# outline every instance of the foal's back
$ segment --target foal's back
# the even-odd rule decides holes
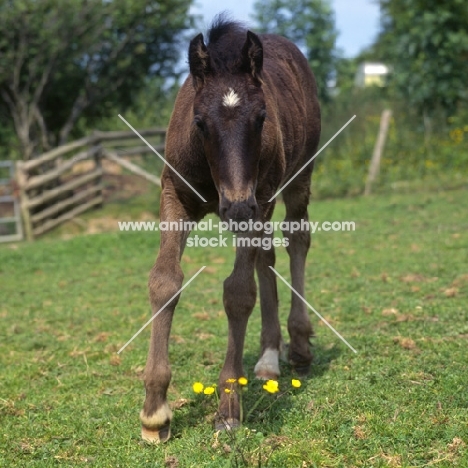
[[[284,37],[272,34],[260,35],[264,49],[264,59],[263,70],[265,84],[264,88],[267,101],[267,110],[269,117],[273,118],[273,113],[278,120],[282,135],[282,139],[286,168],[284,179],[288,179],[302,164],[312,157],[317,147],[320,135],[320,109],[317,96],[317,88],[315,78],[306,59],[297,46]]]

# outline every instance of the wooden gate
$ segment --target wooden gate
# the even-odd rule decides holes
[[[20,204],[26,238],[30,240],[92,208],[103,204],[103,178],[102,158],[107,158],[153,183],[160,185],[160,179],[122,157],[152,152],[149,146],[141,146],[141,141],[132,131],[104,132],[95,131],[92,135],[54,149],[30,161],[17,163],[17,179],[20,195]],[[159,141],[151,142],[156,150],[163,151],[164,145],[165,129],[153,129],[139,130],[140,135],[147,137],[158,137]],[[77,164],[86,160],[95,163],[84,173],[74,174],[73,169]],[[133,140],[138,140],[139,145],[135,144]]]

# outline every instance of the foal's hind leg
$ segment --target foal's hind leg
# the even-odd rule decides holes
[[[262,379],[271,379],[275,380],[280,376],[279,363],[279,356],[282,345],[282,340],[278,312],[278,298],[277,291],[276,276],[270,268],[275,266],[275,252],[272,245],[270,249],[259,248],[256,264],[256,268],[259,282],[261,311],[262,317],[261,348],[261,356],[254,369],[256,377]],[[272,234],[264,234],[264,238],[272,238]]]
[[[142,424],[142,438],[149,442],[165,442],[170,436],[170,423],[173,415],[166,400],[166,395],[171,377],[171,372],[168,357],[168,345],[173,313],[179,297],[179,295],[167,305],[152,322],[151,338],[145,373],[145,381],[146,397],[140,417]],[[153,314],[157,313],[171,297],[175,295],[182,286],[183,274],[180,265],[180,258],[188,235],[188,231],[162,231],[159,254],[150,274],[149,281],[149,294]],[[188,220],[185,210],[174,194],[169,182],[162,192],[161,205],[161,221],[177,221],[181,219]]]
[[[291,291],[291,308],[288,320],[288,330],[290,337],[290,344],[288,354],[289,361],[299,373],[308,373],[312,360],[312,355],[310,349],[310,338],[313,334],[312,328],[306,305],[295,293]],[[310,230],[301,230],[292,233],[285,230],[282,235],[290,241],[287,249],[290,259],[290,267],[292,287],[304,298],[304,280],[306,256],[310,245]],[[286,207],[286,216],[285,221],[291,222],[295,221],[301,223],[302,220],[308,221],[307,209],[309,197],[310,172],[301,175],[283,191],[283,197]]]

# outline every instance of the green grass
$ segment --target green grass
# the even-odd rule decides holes
[[[287,393],[266,396],[233,440],[228,434],[213,435],[211,423],[215,409],[213,397],[195,395],[190,388],[193,382],[215,383],[224,357],[227,327],[222,305],[222,283],[232,267],[232,249],[187,249],[182,262],[187,281],[203,264],[209,266],[182,295],[174,320],[170,353],[174,372],[168,398],[176,408],[171,441],[163,446],[148,446],[141,442],[138,415],[144,396],[142,377],[150,332],[145,331],[118,357],[116,352],[150,316],[145,282],[159,246],[157,233],[109,233],[76,237],[65,241],[50,237],[34,243],[0,246],[0,467],[92,466],[97,467],[213,467],[236,466],[306,467],[435,467],[468,466],[468,390],[467,386],[468,338],[468,192],[461,190],[313,202],[310,208],[311,220],[355,220],[356,233],[315,233],[307,264],[307,300],[359,351],[355,355],[313,315],[315,362],[311,376],[297,389],[291,390],[292,370],[283,363],[280,387]],[[262,394],[261,384],[253,380],[252,370],[258,356],[260,323],[258,304],[250,320],[244,360],[249,384],[244,400],[246,414]],[[280,310],[283,325],[287,317],[289,291],[279,282]],[[286,251],[278,248],[277,270],[289,279]],[[284,209],[279,206],[277,220]]]

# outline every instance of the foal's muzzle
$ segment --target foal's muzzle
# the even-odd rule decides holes
[[[222,195],[219,210],[219,214],[222,221],[227,221],[231,220],[238,223],[243,221],[247,221],[256,219],[258,212],[258,206],[255,197],[251,196],[247,199],[242,201],[238,201],[232,202]]]

